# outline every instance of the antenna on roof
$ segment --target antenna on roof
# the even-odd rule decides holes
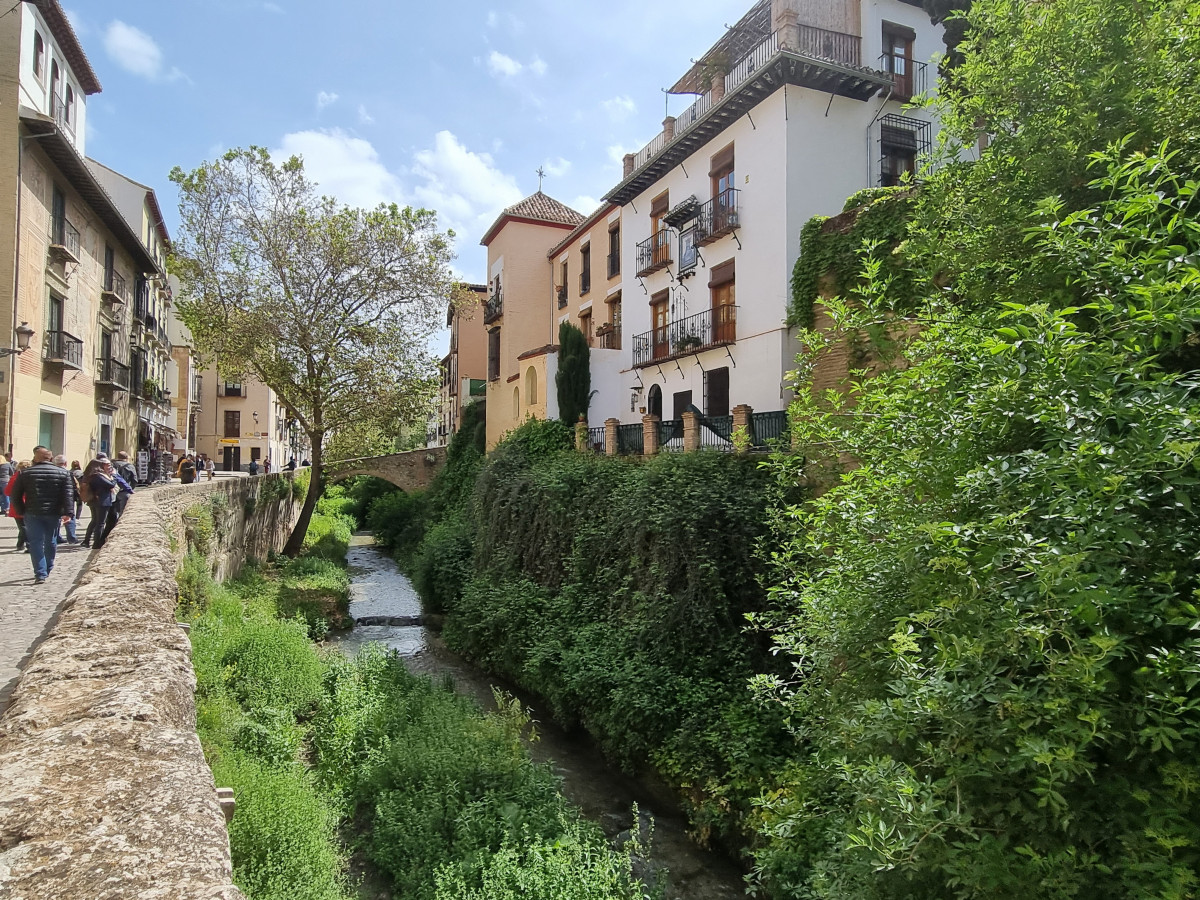
[[[669,115],[669,101],[670,93],[669,89],[660,88],[664,95],[664,119]]]
[[[540,167],[535,171],[539,178],[538,192],[542,192],[542,183],[544,178],[546,174],[543,166],[538,166]]]

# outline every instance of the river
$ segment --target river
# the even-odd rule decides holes
[[[649,861],[652,867],[664,867],[670,872],[667,896],[673,900],[720,900],[745,896],[743,874],[727,857],[701,850],[687,838],[686,821],[664,787],[629,777],[609,767],[594,745],[585,737],[567,734],[557,728],[528,695],[482,672],[446,648],[436,634],[415,622],[421,615],[420,599],[411,583],[390,558],[374,548],[370,533],[357,533],[353,538],[347,560],[351,577],[350,615],[360,624],[335,639],[345,653],[353,653],[369,642],[380,643],[395,651],[411,671],[438,679],[449,677],[458,691],[474,698],[485,710],[494,708],[492,686],[516,696],[531,710],[540,739],[526,745],[535,760],[549,764],[562,782],[563,793],[589,818],[597,822],[611,839],[632,828],[631,809],[634,803],[654,820],[654,838]],[[404,624],[365,624],[382,619],[397,620]]]

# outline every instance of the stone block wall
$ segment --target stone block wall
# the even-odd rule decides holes
[[[290,478],[290,474],[158,488],[135,493],[118,527],[68,596],[55,627],[28,662],[0,725],[0,895],[11,900],[153,898],[176,900],[236,900],[243,896],[232,884],[228,836],[213,781],[196,733],[195,684],[187,635],[175,620],[177,566],[186,550],[185,510],[223,494],[226,513],[210,548],[210,559],[219,575],[233,574],[246,558],[281,549],[299,507],[267,480]],[[269,503],[247,502],[265,493],[280,498]]]

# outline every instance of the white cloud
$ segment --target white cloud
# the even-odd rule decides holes
[[[459,247],[465,247],[482,237],[485,230],[502,210],[520,200],[523,195],[515,179],[497,168],[491,154],[471,152],[449,130],[436,133],[434,147],[416,152],[411,173],[418,181],[413,188],[413,201],[424,207],[438,210],[440,226],[453,228],[460,237]]]
[[[306,176],[320,185],[321,193],[333,196],[344,203],[358,207],[373,207],[382,202],[403,202],[403,190],[399,178],[384,166],[371,142],[350,136],[340,129],[296,131],[285,135],[279,148],[272,151],[272,156],[279,160],[295,155],[303,157]]]
[[[625,120],[634,114],[637,108],[634,100],[625,94],[603,101],[601,105],[607,115],[614,122]]]
[[[371,125],[375,123],[375,119],[368,112],[364,104],[359,104],[357,112],[360,124],[367,125]]]
[[[581,195],[572,200],[569,204],[572,208],[586,216],[597,210],[601,205],[601,201],[588,195]]]
[[[637,153],[644,145],[640,144],[632,146],[626,146],[621,143],[616,145],[610,145],[607,149],[607,155],[609,159],[619,167],[623,165],[624,156],[628,153]]]
[[[560,157],[555,160],[545,162],[543,167],[547,175],[554,177],[560,177],[566,174],[571,168],[571,162]]]
[[[529,70],[539,77],[544,75],[547,69],[547,64],[539,57],[535,56],[533,60],[529,65]]]
[[[497,27],[499,23],[499,15],[494,11],[489,11],[487,17],[486,23],[488,28],[492,28],[493,29]]]
[[[497,51],[492,51],[488,58],[487,63],[489,72],[495,76],[511,77],[517,75],[524,68],[521,63]]]
[[[192,81],[188,76],[176,67],[172,67],[164,74],[164,63],[162,51],[151,36],[137,28],[119,20],[112,20],[105,32],[103,41],[106,52],[118,65],[127,71],[151,81]]]
[[[77,11],[71,8],[64,8],[63,11],[76,35],[81,38],[87,35],[89,30]]]
[[[321,110],[334,103],[339,99],[339,95],[333,92],[319,91],[316,97],[317,110]]]

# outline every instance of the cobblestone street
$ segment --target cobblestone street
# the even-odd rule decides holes
[[[17,531],[15,519],[0,516],[0,716],[6,710],[20,670],[36,645],[48,634],[67,595],[75,585],[92,553],[78,545],[60,544],[54,570],[45,584],[36,586],[29,554],[15,550]],[[78,537],[81,541],[90,519],[87,508],[78,523]]]

